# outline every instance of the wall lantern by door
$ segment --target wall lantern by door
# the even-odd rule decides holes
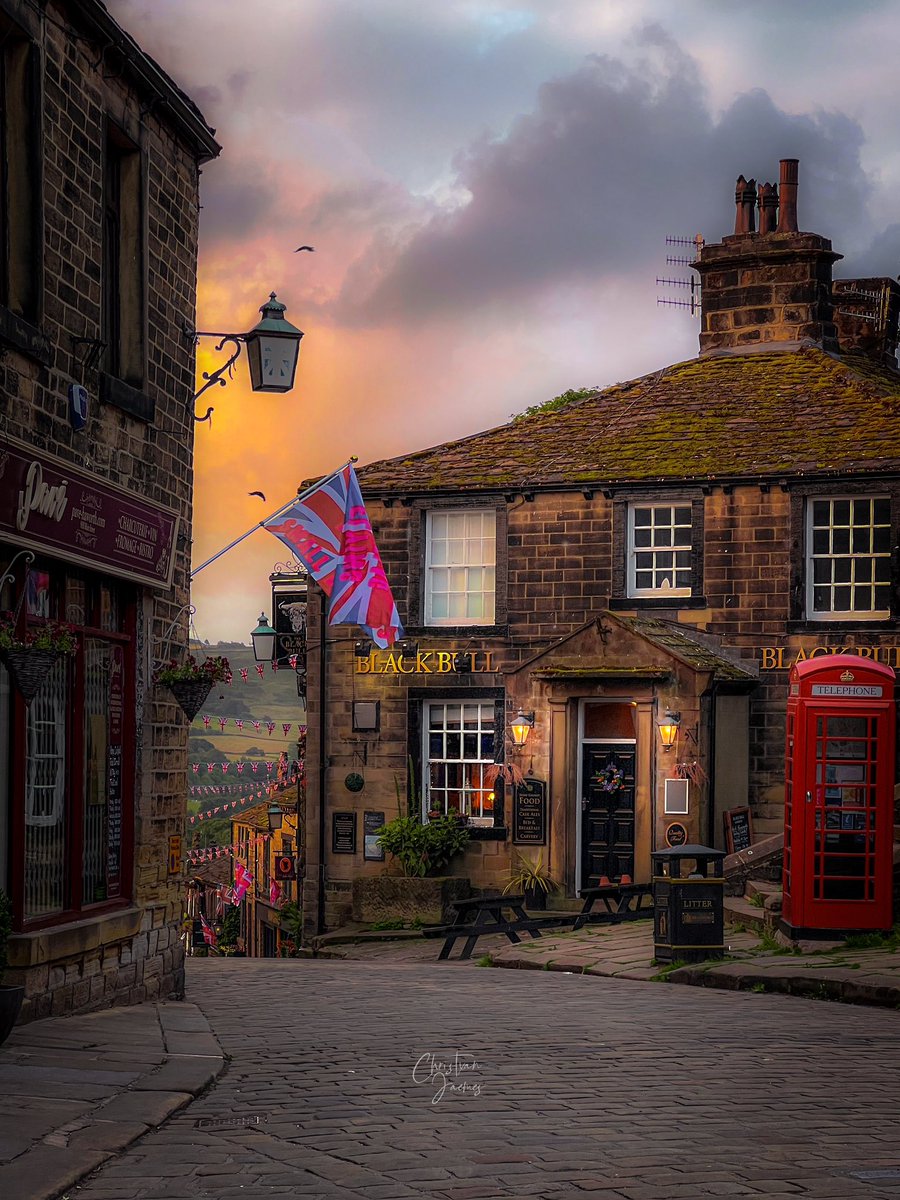
[[[668,752],[676,745],[679,727],[681,720],[681,713],[667,710],[663,719],[658,722],[658,728],[664,751]]]

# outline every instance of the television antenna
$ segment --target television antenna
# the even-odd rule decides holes
[[[681,289],[689,289],[689,298],[682,299],[667,296],[657,297],[657,306],[663,306],[688,309],[693,317],[700,314],[701,285],[694,277],[687,279],[663,277],[656,277],[656,283],[658,287]],[[678,247],[691,247],[696,251],[693,256],[682,254],[671,254],[666,256],[666,264],[670,266],[691,267],[699,256],[705,243],[701,234],[697,234],[693,238],[668,235],[665,240],[667,246]]]

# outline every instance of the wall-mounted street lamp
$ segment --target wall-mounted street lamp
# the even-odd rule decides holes
[[[526,714],[521,708],[518,713],[510,725],[510,731],[514,744],[518,747],[522,747],[526,744],[529,734],[535,723],[535,715],[534,711]]]
[[[268,622],[265,613],[261,613],[257,627],[250,634],[256,662],[270,662],[274,659],[276,636],[276,631]]]
[[[220,339],[215,351],[221,352],[226,343],[232,343],[234,350],[227,362],[211,373],[203,372],[204,384],[194,396],[194,404],[207,389],[215,385],[226,386],[227,378],[232,378],[234,365],[241,353],[242,345],[246,344],[252,391],[257,392],[285,393],[293,389],[301,339],[304,333],[284,318],[286,306],[277,300],[276,294],[272,291],[269,301],[260,308],[261,321],[247,333],[223,333],[196,331],[185,325],[183,334],[195,343],[204,336]],[[197,422],[210,420],[213,410],[211,406],[203,417],[193,414]]]
[[[678,731],[681,720],[681,713],[667,710],[663,719],[658,722],[658,728],[664,751],[668,752],[674,747],[677,741]]]
[[[273,802],[268,808],[267,813],[270,832],[276,832],[281,830],[283,821],[283,811],[277,802]]]

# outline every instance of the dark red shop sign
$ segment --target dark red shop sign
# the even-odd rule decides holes
[[[61,559],[101,569],[118,576],[160,588],[171,586],[179,518],[175,513],[144,501],[136,502],[124,491],[58,459],[38,454],[24,444],[8,441],[0,445],[0,538],[35,550],[45,549]]]

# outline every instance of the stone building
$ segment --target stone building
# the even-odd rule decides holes
[[[75,628],[76,653],[59,661],[30,705],[0,667],[0,884],[11,896],[15,920],[7,982],[25,982],[23,1019],[182,993],[183,983],[177,850],[170,863],[169,838],[183,831],[188,726],[168,694],[151,686],[152,664],[185,642],[191,531],[194,352],[182,329],[195,323],[199,165],[220,151],[199,111],[98,2],[0,0],[0,118],[5,159],[0,181],[0,571],[0,612],[34,632],[50,617]]]
[[[787,670],[793,661],[840,648],[900,666],[897,626],[900,510],[900,381],[895,358],[900,288],[893,279],[831,280],[837,255],[826,238],[797,229],[797,162],[785,160],[779,186],[738,179],[735,233],[698,250],[703,305],[699,357],[604,390],[567,393],[494,429],[360,470],[361,485],[408,639],[392,653],[372,651],[339,628],[328,630],[323,677],[321,598],[310,603],[308,784],[305,894],[309,932],[347,917],[352,879],[384,868],[366,860],[360,828],[382,813],[391,818],[411,767],[415,805],[467,813],[473,836],[462,869],[478,887],[503,885],[516,852],[549,864],[566,897],[603,877],[648,879],[651,850],[686,841],[723,845],[723,812],[749,805],[757,835],[781,830]],[[491,764],[503,758],[527,779],[525,789],[492,777]],[[521,748],[509,735],[520,710],[532,725]],[[347,791],[345,776],[362,772],[363,790]]]
[[[286,953],[290,931],[282,927],[280,912],[284,903],[298,903],[297,859],[298,785],[285,785],[272,788],[270,797],[266,802],[246,811],[231,821],[232,843],[238,848],[233,862],[240,863],[252,875],[253,881],[241,906],[241,934],[248,957],[279,957],[283,945]],[[276,829],[272,829],[269,813],[273,805],[282,811]]]

